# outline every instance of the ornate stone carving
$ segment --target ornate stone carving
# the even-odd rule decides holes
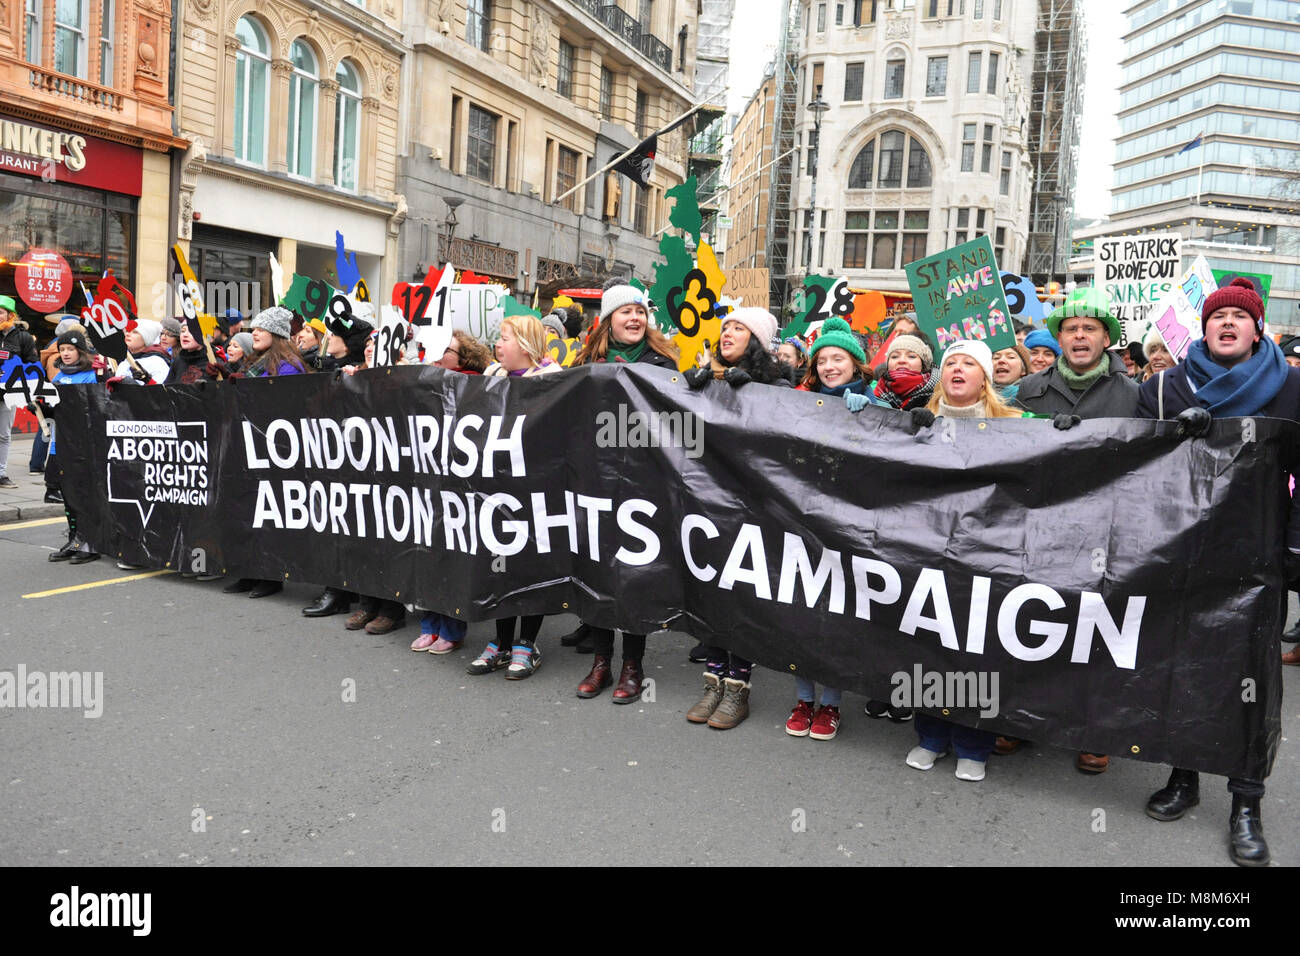
[[[160,23],[156,17],[142,15],[137,18],[136,34],[137,72],[152,78],[158,78],[160,69]]]
[[[198,176],[206,159],[206,148],[201,138],[194,134],[182,134],[187,136],[191,142],[181,162],[178,195],[178,237],[186,240],[192,238],[193,196],[197,183]]]
[[[384,93],[384,98],[390,101],[395,100],[397,95],[398,79],[397,65],[390,61],[386,61],[383,65],[383,76],[381,85]]]
[[[390,238],[396,239],[399,235],[401,226],[408,215],[408,204],[404,194],[398,193],[393,197],[397,207],[388,218],[388,234]]]
[[[903,14],[889,18],[886,24],[886,40],[911,38],[912,33],[912,23],[910,14]]]
[[[224,47],[228,53],[233,54],[238,52],[242,45],[238,37],[234,35],[229,35],[224,38]]]
[[[549,55],[551,43],[551,20],[549,15],[539,4],[533,3],[529,32],[529,77],[543,87],[547,85],[549,69]]]
[[[216,4],[215,0],[191,0],[198,19],[207,21],[215,18],[216,8]]]

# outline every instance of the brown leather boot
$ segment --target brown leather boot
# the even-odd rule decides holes
[[[691,722],[698,723],[707,723],[723,698],[722,680],[712,673],[704,672],[705,686],[703,697],[686,713],[686,719]]]
[[[642,692],[642,684],[644,677],[640,660],[624,660],[616,687],[612,694],[613,704],[628,704],[640,700]]]
[[[723,730],[732,729],[748,717],[748,697],[750,686],[749,682],[731,678],[727,678],[723,680],[724,696],[707,722],[710,727]]]
[[[611,657],[596,655],[593,660],[593,665],[589,673],[578,686],[576,695],[580,698],[589,699],[598,696],[604,689],[613,683],[611,672]]]

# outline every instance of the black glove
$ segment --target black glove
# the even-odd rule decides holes
[[[1175,419],[1177,426],[1176,433],[1179,438],[1191,437],[1196,438],[1205,435],[1209,430],[1212,420],[1210,413],[1201,406],[1192,406],[1179,413]]]
[[[1054,428],[1058,430],[1067,430],[1081,423],[1081,417],[1075,414],[1059,413],[1053,416],[1052,421]]]
[[[921,429],[930,427],[934,424],[936,417],[928,408],[922,407],[917,407],[910,410],[910,414],[913,427],[917,432]]]
[[[738,387],[752,381],[751,376],[741,368],[736,367],[732,367],[725,370],[723,377],[726,382],[734,387]]]
[[[713,376],[712,368],[707,367],[696,366],[689,369],[684,373],[688,386],[693,390],[700,390]]]

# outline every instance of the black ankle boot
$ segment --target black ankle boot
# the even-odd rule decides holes
[[[585,623],[580,623],[576,629],[568,634],[561,637],[560,642],[561,646],[566,647],[574,647],[587,638],[590,630],[589,626]]]
[[[1174,768],[1166,786],[1151,796],[1146,807],[1147,815],[1159,821],[1171,821],[1179,819],[1189,810],[1199,804],[1199,777],[1196,771]]]
[[[1233,793],[1230,821],[1230,858],[1239,866],[1267,866],[1270,861],[1270,852],[1263,833],[1259,797],[1249,797]]]

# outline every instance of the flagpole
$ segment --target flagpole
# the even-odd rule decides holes
[[[662,135],[677,127],[701,109],[710,104],[709,102],[700,102],[661,129],[640,140],[633,146],[599,170],[579,182],[560,196],[553,200],[551,205],[557,205],[587,184],[610,170],[636,151],[644,141],[652,136]],[[713,95],[716,98],[726,95],[730,88]]]
[[[1200,162],[1198,166],[1198,180],[1196,204],[1198,208],[1201,204],[1202,183],[1204,159],[1205,152],[1202,152]],[[1204,149],[1204,146],[1198,148]]]

